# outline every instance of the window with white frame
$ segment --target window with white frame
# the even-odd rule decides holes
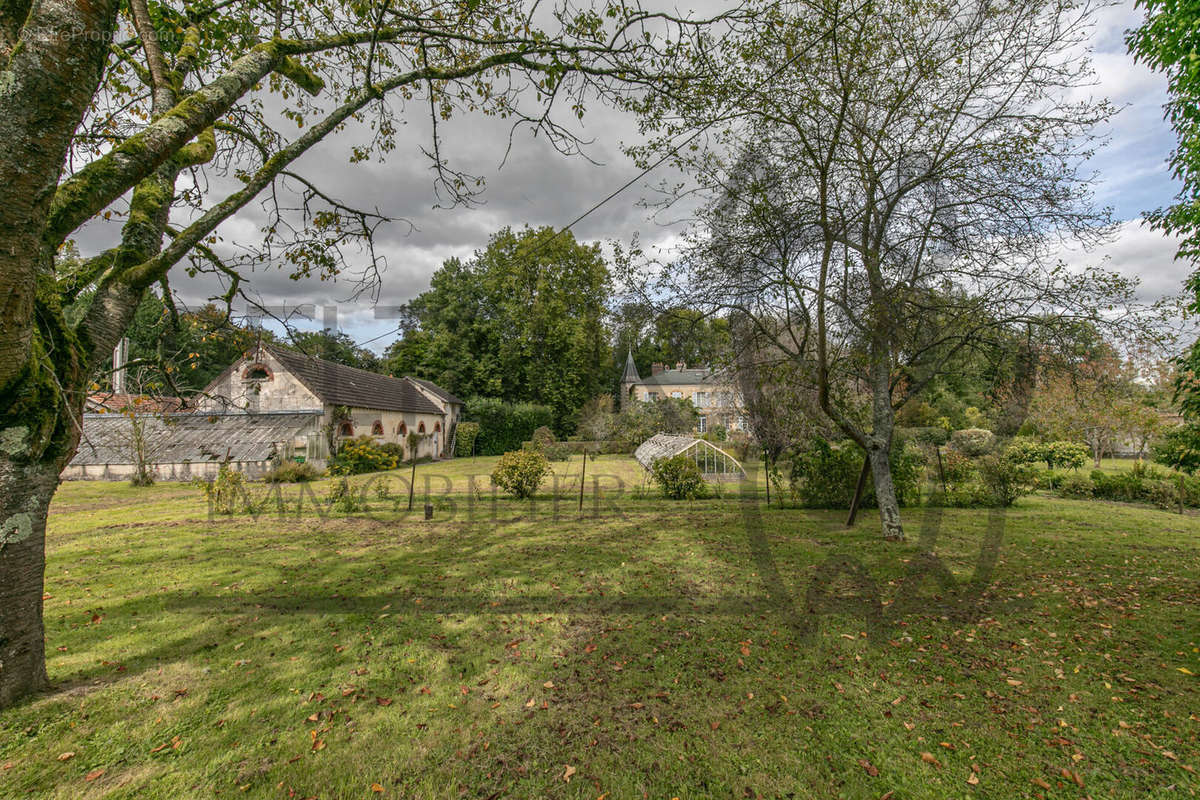
[[[682,392],[678,391],[676,391],[671,393],[671,397],[675,399],[682,399]]]
[[[707,417],[701,414],[698,418],[698,422],[697,426],[698,432],[702,434],[707,432]]]

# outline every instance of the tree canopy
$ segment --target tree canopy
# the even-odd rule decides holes
[[[606,318],[610,286],[609,269],[598,244],[580,245],[570,233],[558,234],[548,228],[513,231],[507,228],[492,236],[487,246],[468,261],[450,259],[432,276],[430,289],[413,300],[404,310],[410,325],[404,336],[389,346],[384,363],[392,374],[410,374],[434,381],[461,396],[488,396],[511,402],[532,402],[553,407],[559,429],[584,402],[606,388],[612,361]]]

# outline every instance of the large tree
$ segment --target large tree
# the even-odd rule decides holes
[[[609,268],[598,245],[579,244],[569,232],[557,234],[550,228],[515,231],[504,228],[470,260],[450,259],[432,276],[431,287],[405,308],[410,324],[405,336],[389,347],[386,364],[393,374],[409,374],[434,380],[462,396],[493,396],[512,402],[529,401],[553,407],[559,428],[587,401],[605,388],[611,361],[605,317],[610,287]]]
[[[46,514],[61,469],[77,447],[84,396],[151,285],[168,292],[175,264],[219,275],[230,299],[240,290],[248,264],[281,266],[295,275],[333,276],[364,241],[367,279],[378,278],[368,239],[387,214],[358,208],[332,195],[302,171],[300,159],[312,146],[352,125],[362,132],[350,158],[366,160],[396,147],[395,132],[411,114],[424,115],[434,132],[426,147],[441,198],[457,202],[475,190],[476,181],[450,167],[437,130],[454,112],[484,113],[534,127],[568,152],[578,143],[555,120],[560,109],[572,117],[599,95],[615,101],[640,88],[671,90],[701,27],[617,1],[598,6],[493,0],[319,0],[309,3],[213,0],[93,0],[11,0],[0,5],[0,394],[0,707],[46,684],[41,598]],[[263,238],[244,259],[230,259],[218,240],[217,227],[261,194],[267,198]],[[59,259],[64,243],[86,222],[119,221],[113,248],[81,260]]]
[[[904,538],[889,457],[897,410],[947,370],[965,348],[1013,337],[1025,324],[1071,317],[1097,318],[1130,298],[1127,284],[1103,272],[1071,273],[1050,258],[1062,236],[1093,243],[1106,231],[1106,216],[1090,204],[1089,173],[1081,169],[1096,141],[1094,129],[1112,113],[1109,103],[1080,98],[1091,71],[1078,51],[1086,42],[1096,5],[1068,0],[1016,0],[1005,2],[884,0],[864,5],[844,0],[768,3],[756,34],[728,39],[707,81],[693,81],[687,99],[652,98],[649,109],[661,139],[638,153],[649,161],[666,149],[711,197],[684,256],[672,269],[658,270],[653,294],[683,293],[695,307],[735,311],[814,380],[820,408],[869,458],[885,538]],[[678,138],[698,128],[707,136],[679,149]]]

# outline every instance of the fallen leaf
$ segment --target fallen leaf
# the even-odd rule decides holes
[[[384,791],[384,787],[378,783],[373,783],[370,788],[372,792],[377,793],[381,793]]]
[[[11,769],[15,766],[15,763],[10,761],[0,766],[0,771],[7,771]]]
[[[970,785],[979,785],[980,780],[977,774],[972,772],[967,776],[966,782]]]
[[[1016,687],[1016,686],[1020,686],[1024,683],[1022,681],[1010,678],[1009,677],[1006,681],[1008,685]]]
[[[563,780],[566,782],[570,782],[571,777],[575,774],[577,770],[574,766],[569,765],[565,765],[565,768],[563,776]]]
[[[864,769],[869,776],[876,777],[879,775],[879,770],[866,759],[858,759],[857,763]]]
[[[99,778],[105,774],[106,770],[105,768],[99,768],[89,772],[85,777],[86,782],[92,782]]]
[[[1039,777],[1032,778],[1032,783],[1044,789],[1050,789],[1051,787],[1049,783],[1043,779]]]
[[[543,687],[547,689],[552,689],[556,687],[552,681],[547,681],[543,683]]]
[[[1185,667],[1180,667],[1176,669],[1182,673],[1188,675],[1193,675],[1195,674]]]
[[[531,698],[525,705],[526,708],[530,708],[534,707],[536,703],[535,699]]]
[[[62,761],[67,761],[75,756],[75,752],[71,751],[63,753],[59,755],[57,760]]]
[[[932,753],[923,750],[920,755],[921,759],[926,763],[934,766],[941,769],[941,763],[934,757]]]
[[[710,728],[715,731],[719,728],[720,722],[718,721],[712,721],[710,724]]]
[[[377,705],[386,707],[391,705],[393,703],[392,699],[383,697],[377,697],[376,699]]]
[[[312,751],[318,751],[323,750],[326,746],[325,741],[320,739],[314,739],[312,746]]]

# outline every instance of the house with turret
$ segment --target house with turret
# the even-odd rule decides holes
[[[719,426],[729,431],[748,431],[740,393],[730,371],[699,367],[691,367],[681,362],[669,369],[664,363],[652,363],[650,376],[642,378],[629,351],[621,379],[620,408],[625,409],[631,402],[653,402],[661,398],[685,399],[690,401],[699,413],[697,432],[705,433]]]

